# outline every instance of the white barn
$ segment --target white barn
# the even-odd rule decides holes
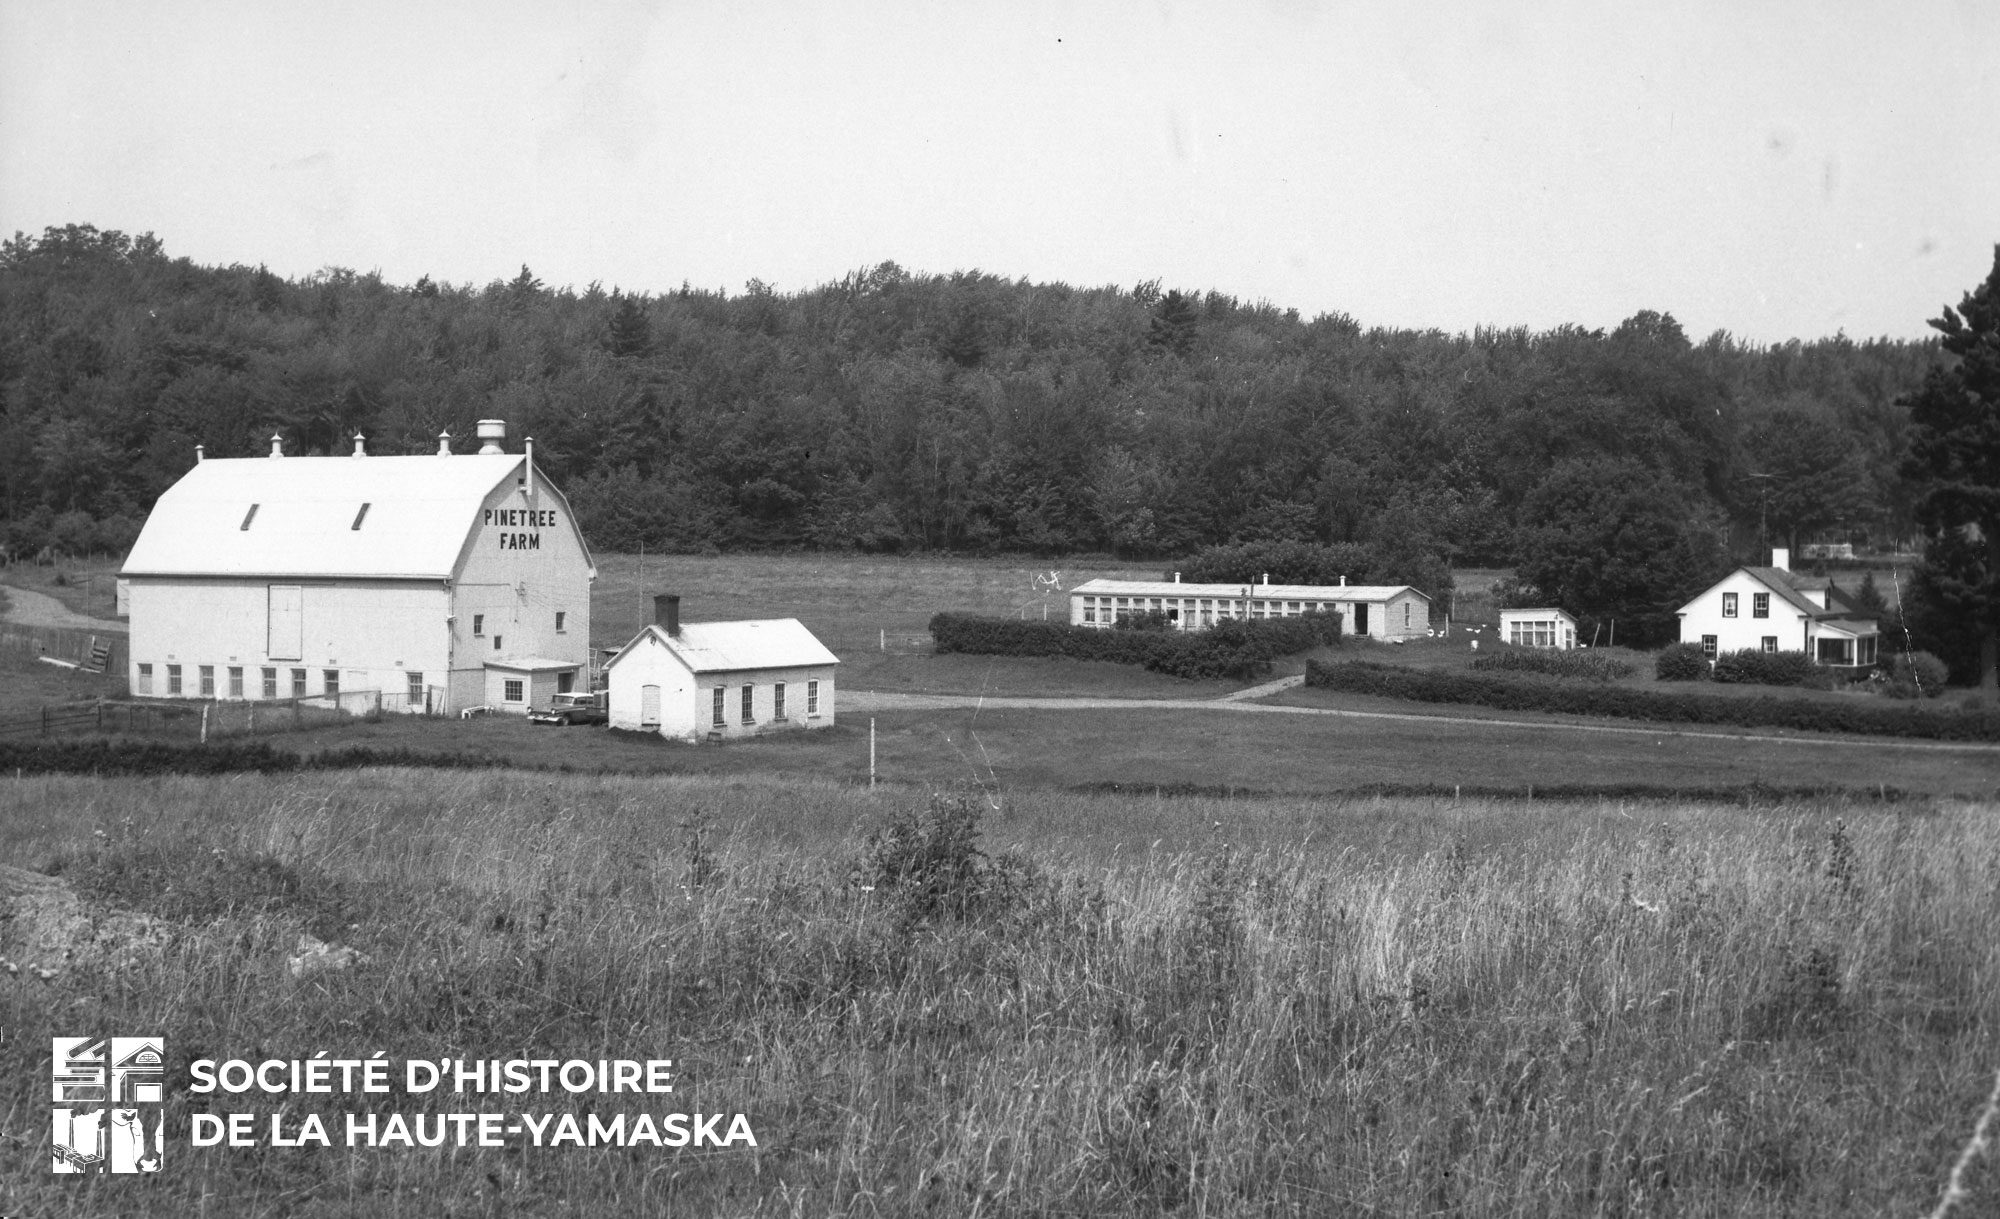
[[[1829,579],[1790,572],[1788,550],[1775,549],[1770,567],[1741,567],[1678,610],[1680,641],[1699,644],[1711,662],[1721,653],[1742,650],[1803,651],[1817,663],[1835,667],[1864,668],[1878,663],[1879,625],[1874,615],[1847,601]]]
[[[482,705],[523,713],[550,693],[587,687],[593,561],[566,499],[533,467],[532,454],[505,453],[503,423],[480,423],[481,451],[453,455],[444,436],[435,456],[368,456],[358,435],[352,457],[286,457],[276,436],[270,457],[201,460],[158,499],[120,574],[121,598],[130,614],[129,684],[134,697],[259,700],[378,692],[384,710],[451,712]]]
[[[609,721],[613,728],[651,732],[686,741],[743,737],[784,730],[832,727],[835,716],[835,673],[839,660],[797,619],[680,623],[677,596],[655,597],[656,621],[623,646],[604,668],[609,686]]]
[[[1109,629],[1120,616],[1158,610],[1175,630],[1201,630],[1225,618],[1258,619],[1292,617],[1314,612],[1338,613],[1342,618],[1342,634],[1387,640],[1423,636],[1430,628],[1430,599],[1412,586],[1321,586],[1272,584],[1267,579],[1258,583],[1183,583],[1179,581],[1126,581],[1094,578],[1070,590],[1070,624]]]

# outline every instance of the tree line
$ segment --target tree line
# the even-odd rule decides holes
[[[1545,595],[1605,603],[1651,598],[1770,545],[1829,539],[1889,548],[1919,532],[1913,488],[1902,476],[1912,393],[1940,357],[1937,342],[1837,337],[1759,346],[1719,332],[1694,342],[1667,312],[1639,311],[1612,330],[1483,328],[1469,334],[1371,327],[1341,313],[1314,316],[1209,290],[1032,283],[975,271],[917,275],[889,262],[788,294],[754,280],[738,292],[687,285],[664,294],[548,287],[528,268],[480,287],[420,280],[406,287],[337,267],[293,280],[253,266],[208,267],[168,255],[160,239],[74,225],[0,242],[0,525],[8,551],[119,549],[202,444],[210,456],[260,455],[275,430],[292,453],[346,453],[358,431],[375,454],[432,452],[444,430],[468,444],[477,418],[503,417],[570,497],[591,544],[602,550],[865,550],[1174,557],[1232,544],[1346,547],[1381,571],[1444,572],[1460,566],[1520,565]]]

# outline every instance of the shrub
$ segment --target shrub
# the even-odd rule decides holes
[[[1135,612],[1129,611],[1118,615],[1114,624],[1114,629],[1127,630],[1137,630],[1163,632],[1169,629],[1172,623],[1164,610],[1149,609]]]
[[[1525,672],[1569,679],[1582,679],[1602,682],[1629,676],[1636,670],[1631,663],[1598,653],[1580,650],[1563,651],[1535,649],[1514,649],[1492,652],[1476,657],[1470,667],[1477,671]]]
[[[1755,649],[1745,649],[1719,655],[1713,670],[1713,680],[1723,683],[1752,684],[1779,686],[1806,686],[1818,684],[1823,672],[1804,651],[1766,652]]]
[[[1891,697],[1938,697],[1943,694],[1949,675],[1948,667],[1941,659],[1929,652],[1920,650],[1895,656],[1890,660]]]
[[[1199,679],[1225,678],[1242,679],[1268,672],[1273,658],[1339,642],[1341,618],[1334,614],[1309,614],[1290,618],[1246,621],[1230,619],[1202,631],[1108,630],[1063,624],[940,612],[929,623],[936,652],[1018,656],[1053,656],[1134,664],[1171,676]]]
[[[906,921],[920,923],[943,917],[962,919],[981,914],[999,914],[1027,900],[1034,876],[1026,861],[1010,854],[993,860],[977,844],[982,807],[978,797],[962,792],[934,794],[925,806],[898,810],[867,839],[859,872],[883,898],[897,902]]]
[[[1861,699],[1812,700],[1771,695],[1743,698],[1721,698],[1689,691],[1665,691],[1621,686],[1521,681],[1480,674],[1414,670],[1358,660],[1327,665],[1313,660],[1307,665],[1306,684],[1353,693],[1426,702],[1475,704],[1504,710],[1565,713],[1678,723],[1787,728],[1816,732],[1835,732],[1959,741],[2000,741],[2000,712],[1983,710],[1896,708]]]
[[[1710,675],[1710,667],[1705,653],[1699,645],[1688,643],[1675,643],[1661,650],[1655,660],[1655,678],[1661,681],[1691,681],[1706,680]]]

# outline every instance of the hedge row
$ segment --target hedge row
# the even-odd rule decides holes
[[[1827,673],[1803,651],[1765,652],[1754,648],[1724,653],[1717,657],[1710,676],[1719,683],[1757,684],[1775,686],[1805,686],[1822,684]]]
[[[1247,678],[1269,672],[1272,659],[1340,641],[1341,617],[1319,613],[1279,619],[1222,621],[1202,631],[1111,630],[1055,623],[940,612],[928,624],[938,652],[1009,656],[1060,657],[1140,665],[1149,670],[1183,678]]]
[[[1477,674],[1414,670],[1371,662],[1308,663],[1306,684],[1352,693],[1436,703],[1474,704],[1502,710],[1551,712],[1690,724],[1793,728],[1799,730],[1961,741],[2000,741],[2000,710],[1948,710],[1885,704],[1858,698],[1822,701],[1771,696],[1737,699],[1706,696],[1690,691],[1661,691],[1611,685],[1579,685],[1511,680]]]
[[[1636,668],[1629,662],[1586,650],[1512,649],[1489,653],[1475,658],[1470,667],[1477,671],[1527,672],[1556,677],[1604,682],[1632,675]]]

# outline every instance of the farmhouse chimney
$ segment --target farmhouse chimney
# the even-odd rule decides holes
[[[654,596],[655,606],[655,622],[668,636],[677,638],[680,634],[680,596],[663,594]]]
[[[1789,571],[1789,550],[1785,548],[1774,548],[1771,553],[1771,566],[1780,571]]]
[[[367,456],[364,445],[365,438],[362,433],[358,432],[353,436],[354,444],[354,449],[352,456],[356,458],[361,458]]]
[[[450,441],[450,432],[441,430],[438,437],[438,443],[437,455],[443,457],[451,456]]]
[[[282,443],[281,434],[275,432],[271,438],[271,450],[269,456],[274,459],[283,457]]]
[[[506,435],[506,426],[504,420],[492,419],[484,419],[477,422],[477,436],[481,443],[478,453],[482,455],[500,454],[505,452],[502,444]]]

